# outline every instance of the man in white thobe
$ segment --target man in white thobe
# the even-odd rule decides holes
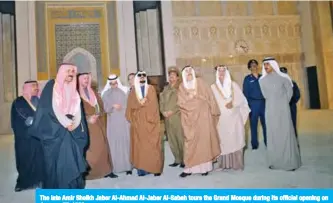
[[[301,159],[296,136],[291,117],[290,108],[289,103],[293,95],[293,84],[291,78],[286,74],[281,72],[278,64],[275,59],[270,57],[263,60],[262,76],[259,81],[262,93],[266,100],[265,114],[267,127],[267,143],[268,163],[270,169],[277,169],[289,171],[293,171],[297,169],[301,166]]]

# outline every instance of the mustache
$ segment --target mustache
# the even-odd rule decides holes
[[[145,83],[147,81],[145,80],[141,81],[139,82],[141,83]]]

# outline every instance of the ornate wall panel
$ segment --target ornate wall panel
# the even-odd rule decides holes
[[[49,50],[48,61],[51,77],[56,77],[57,69],[62,62],[71,62],[77,65],[80,72],[85,72],[85,68],[81,67],[82,61],[89,61],[89,58],[85,57],[84,53],[80,53],[83,57],[78,57],[72,58],[72,61],[64,61],[66,55],[76,49],[80,48],[90,53],[96,59],[96,70],[92,71],[97,73],[97,78],[93,78],[98,81],[104,81],[103,79],[107,77],[108,72],[107,67],[109,66],[108,51],[107,43],[101,43],[107,41],[107,28],[105,18],[105,6],[93,7],[80,7],[62,6],[46,5],[47,13],[47,33],[48,41],[47,39]],[[99,86],[104,86],[102,82]]]
[[[36,19],[38,78],[40,80],[46,80],[55,77],[59,64],[63,62],[71,62],[77,64],[82,71],[91,71],[98,82],[99,88],[104,87],[105,79],[111,73],[120,74],[118,47],[118,43],[116,11],[116,2],[36,2]]]
[[[299,84],[302,92],[305,89],[303,84],[304,72],[301,68],[302,54],[300,42],[300,21],[299,16],[293,15],[289,16],[263,16],[259,18],[251,16],[223,17],[174,17],[174,26],[175,51],[177,59],[177,65],[182,66],[189,64],[200,68],[199,72],[207,81],[211,83],[215,81],[213,67],[218,64],[225,64],[229,66],[235,80],[240,84],[243,82],[244,76],[248,74],[247,65],[248,60],[254,58],[260,61],[265,57],[270,56],[275,56],[281,66],[286,66],[294,80]],[[303,105],[303,101],[300,101],[301,105]]]
[[[84,49],[81,51],[76,53],[75,55],[80,54],[87,56],[84,52],[85,51],[91,54],[94,58],[96,62],[96,67],[95,65],[96,70],[90,70],[82,67],[84,73],[85,72],[92,71],[92,72],[96,71],[97,73],[95,80],[101,77],[97,77],[102,75],[101,70],[101,54],[100,31],[100,25],[98,24],[86,23],[88,24],[72,24],[74,25],[62,24],[64,25],[59,24],[55,25],[56,50],[56,65],[58,68],[60,64],[64,62],[72,62],[77,61],[79,64],[75,64],[81,67],[80,64],[80,59],[71,61],[69,61],[75,57],[64,58],[70,53],[74,53],[73,50],[77,50],[79,48]],[[86,56],[87,60],[90,58]],[[90,68],[93,68],[92,64]]]

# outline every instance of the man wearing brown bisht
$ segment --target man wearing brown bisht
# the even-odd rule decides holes
[[[116,178],[119,177],[112,172],[112,164],[111,157],[109,153],[109,147],[106,134],[106,120],[102,101],[99,95],[93,91],[92,86],[91,88],[92,77],[90,73],[79,73],[78,76],[78,91],[82,100],[84,110],[86,118],[88,124],[89,134],[89,145],[88,149],[86,153],[86,158],[90,168],[86,177],[86,179],[98,179],[104,177]]]
[[[164,89],[162,93],[160,93],[160,110],[163,115],[166,121],[164,122],[168,139],[168,142],[175,159],[174,163],[173,163],[168,166],[172,167],[176,167],[180,165],[180,167],[184,168],[183,156],[183,152],[184,138],[183,131],[180,119],[180,114],[179,107],[177,104],[178,97],[177,96],[177,92],[180,84],[179,73],[178,69],[175,67],[170,67],[168,70],[169,79],[169,83]]]
[[[181,116],[181,121],[184,132],[184,155],[185,169],[179,176],[183,178],[195,173],[199,173],[203,176],[207,176],[209,172],[213,170],[213,162],[221,153],[219,144],[219,139],[217,131],[217,122],[219,118],[220,111],[211,89],[202,79],[196,77],[194,69],[190,66],[185,66],[182,71],[182,82],[178,91],[178,104],[180,108]]]
[[[160,176],[162,172],[164,159],[162,152],[162,137],[160,134],[160,117],[157,96],[156,91],[153,86],[147,84],[147,76],[144,71],[140,71],[135,75],[134,82],[134,89],[129,93],[126,111],[126,117],[131,125],[131,156],[131,162],[137,170],[139,176],[144,176],[151,173],[156,176]]]

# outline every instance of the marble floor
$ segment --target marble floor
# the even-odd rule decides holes
[[[163,175],[159,177],[149,176],[145,177],[127,176],[124,174],[119,174],[119,179],[104,179],[89,181],[87,183],[87,188],[333,188],[333,161],[332,157],[333,141],[333,135],[305,135],[300,137],[301,150],[303,166],[298,170],[294,172],[276,171],[269,170],[266,166],[265,148],[261,148],[256,151],[246,150],[245,155],[245,163],[246,169],[242,172],[213,172],[206,177],[195,175],[182,180],[178,176],[181,172],[181,168],[171,168],[167,165],[172,162],[172,155],[166,141],[166,157],[164,171]],[[34,190],[17,193],[13,191],[17,174],[16,173],[14,158],[13,143],[12,136],[0,136],[0,202],[5,203],[34,203]]]

